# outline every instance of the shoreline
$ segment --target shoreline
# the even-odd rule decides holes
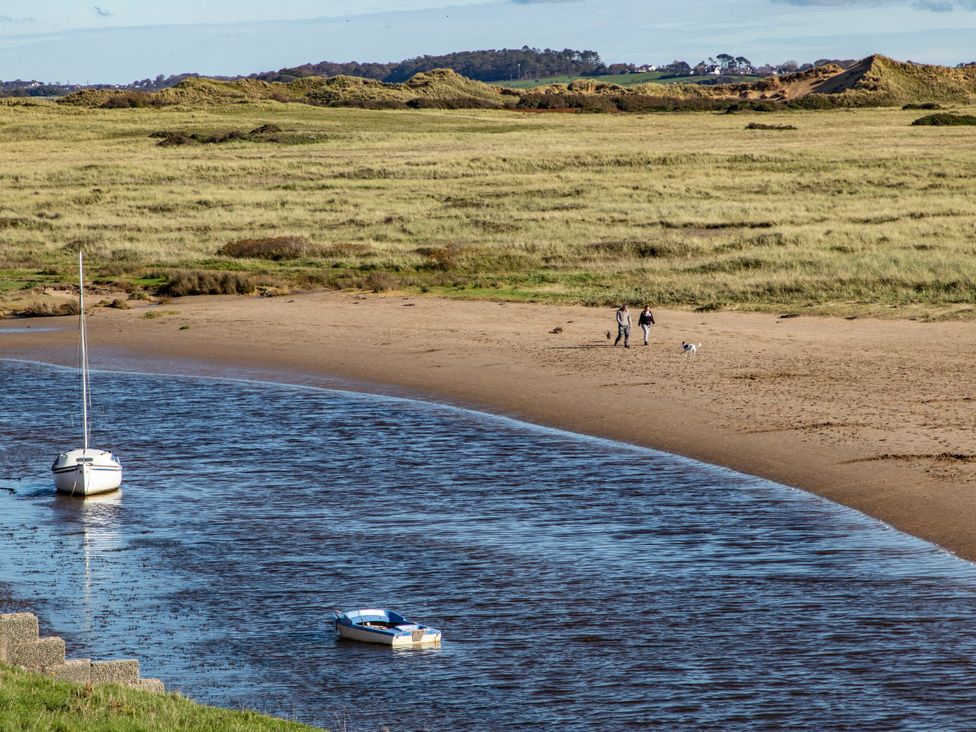
[[[110,368],[118,356],[146,366],[191,361],[219,376],[234,366],[256,374],[290,372],[296,383],[323,379],[340,388],[430,399],[551,427],[641,445],[733,469],[815,493],[943,547],[965,559],[976,560],[976,538],[970,528],[976,515],[976,454],[972,405],[976,404],[976,376],[970,366],[976,350],[976,329],[970,324],[774,316],[748,313],[698,313],[657,311],[649,348],[641,346],[639,328],[630,349],[612,348],[605,337],[613,322],[613,309],[437,299],[431,297],[322,292],[274,298],[198,297],[126,310],[98,308],[88,320],[94,367]],[[0,332],[1,355],[70,365],[75,362],[75,326],[70,317],[12,321],[18,332]],[[698,355],[689,359],[679,351],[682,339],[703,343]]]

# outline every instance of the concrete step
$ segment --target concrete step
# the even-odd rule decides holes
[[[107,684],[111,683],[132,685],[139,681],[139,661],[132,659],[120,660],[91,661],[91,684]]]
[[[93,661],[86,659],[67,660],[64,664],[47,668],[45,674],[58,679],[83,684],[119,684],[154,690],[164,690],[162,682],[154,679],[147,680],[139,678],[139,661],[129,659],[123,660]]]
[[[56,637],[48,637],[8,646],[7,653],[7,664],[18,666],[30,671],[41,672],[51,667],[65,665],[65,644],[62,638]]]
[[[21,667],[27,670],[44,673],[55,678],[81,684],[121,684],[152,691],[166,691],[163,682],[158,679],[141,679],[139,675],[139,661],[134,659],[124,659],[97,661],[86,659],[65,660],[65,642],[59,637],[40,638],[37,617],[30,613],[0,614],[0,663]]]
[[[143,678],[133,685],[135,687],[146,691],[157,692],[161,693],[165,691],[165,685],[160,679],[152,678]]]
[[[60,666],[49,667],[46,671],[48,675],[60,680],[86,685],[91,684],[91,661],[88,659],[77,659],[75,660],[67,660]]]
[[[12,614],[0,614],[0,662],[9,663],[9,653],[12,646],[25,644],[39,639],[38,618],[30,613],[14,613]]]

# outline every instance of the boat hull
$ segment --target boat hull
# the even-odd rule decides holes
[[[120,487],[122,479],[122,467],[109,452],[89,449],[89,450],[74,450],[60,455],[52,467],[54,482],[56,491],[63,494],[77,496],[95,495],[114,491]]]
[[[337,629],[338,635],[345,639],[394,647],[432,647],[439,646],[441,642],[441,633],[432,629],[426,629],[416,632],[393,634],[367,628],[338,624]]]

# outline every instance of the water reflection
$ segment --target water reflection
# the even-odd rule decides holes
[[[21,326],[17,326],[13,327],[0,327],[0,334],[34,333],[53,332],[62,330],[62,328],[56,327],[43,327]]]
[[[55,493],[51,503],[58,523],[64,527],[80,526],[80,546],[82,590],[78,599],[81,604],[81,617],[85,621],[80,628],[88,633],[96,629],[94,623],[97,610],[93,596],[93,587],[98,579],[107,582],[111,581],[111,574],[99,578],[94,577],[93,572],[104,566],[98,561],[98,557],[109,551],[118,550],[124,546],[125,540],[120,530],[122,490],[84,497],[76,497]]]

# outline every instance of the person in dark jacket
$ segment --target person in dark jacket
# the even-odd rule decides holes
[[[643,333],[644,344],[646,347],[649,343],[649,334],[651,326],[655,324],[654,317],[649,305],[645,305],[645,309],[640,313],[638,323],[642,329]]]

